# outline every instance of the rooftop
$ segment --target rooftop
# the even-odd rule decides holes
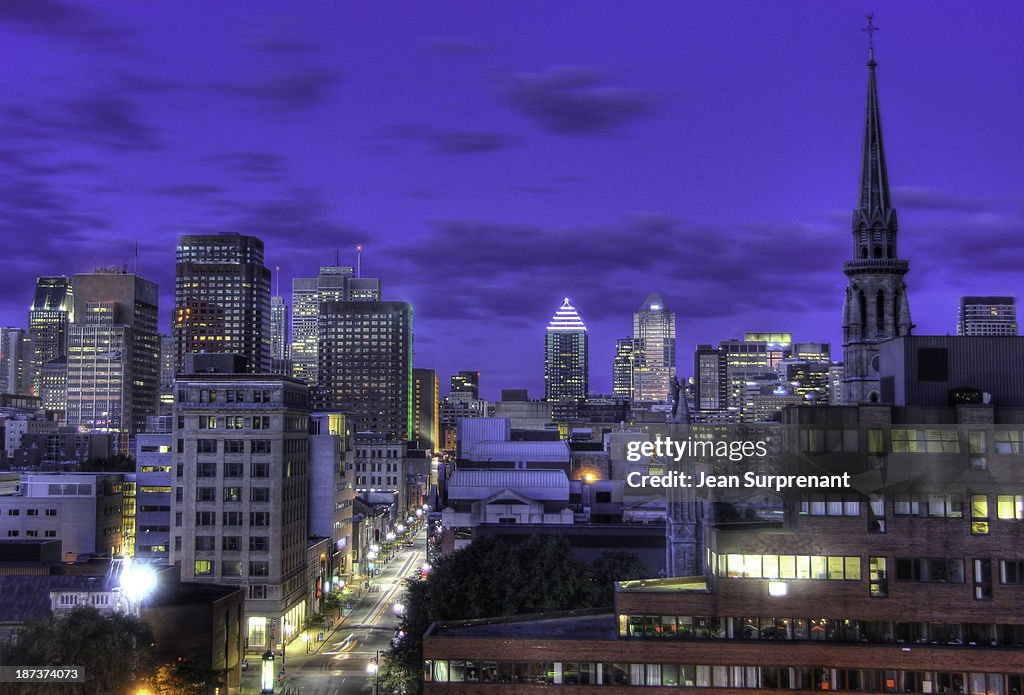
[[[605,608],[597,609],[585,609],[555,613],[537,614],[444,623],[435,623],[428,632],[428,636],[439,637],[521,639],[594,639],[613,640],[616,636],[616,622],[614,613]]]

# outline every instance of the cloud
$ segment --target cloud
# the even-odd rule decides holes
[[[270,153],[247,151],[237,151],[215,155],[212,160],[226,170],[245,180],[255,182],[278,182],[284,179],[286,171],[286,161],[282,156]]]
[[[72,39],[101,42],[109,49],[116,48],[121,34],[104,25],[99,16],[82,7],[56,0],[4,0],[0,5],[0,22],[9,24],[38,33]]]
[[[326,101],[334,87],[341,81],[337,72],[327,68],[310,68],[304,70],[278,74],[260,82],[241,85],[231,85],[226,88],[229,93],[259,102],[273,110],[284,111],[301,111],[315,107]]]
[[[385,132],[387,136],[419,141],[429,144],[438,152],[444,154],[474,154],[494,151],[510,147],[517,142],[515,138],[500,133],[479,131],[443,130],[424,126],[401,125],[390,128]]]
[[[139,110],[135,102],[115,94],[100,92],[55,103],[30,105],[15,103],[6,104],[0,110],[0,119],[3,123],[8,139],[25,141],[43,145],[64,147],[83,143],[114,150],[155,150],[161,147],[158,131],[139,116]]]
[[[156,193],[167,196],[187,199],[205,197],[219,193],[223,193],[226,189],[220,186],[196,183],[187,183],[167,186],[155,190]]]
[[[598,321],[630,314],[648,292],[656,289],[676,299],[674,309],[690,318],[728,316],[755,309],[786,307],[798,310],[831,309],[845,282],[841,270],[846,238],[840,229],[751,226],[736,228],[697,227],[663,214],[638,214],[618,224],[562,229],[461,220],[437,221],[420,240],[388,251],[403,269],[401,283],[416,299],[417,314],[431,320],[457,317],[498,322],[504,326],[550,314],[560,297],[570,296],[587,320]],[[636,287],[637,276],[648,277],[650,286]],[[437,293],[437,278],[444,278],[444,293]],[[834,258],[835,263],[822,265],[821,258]],[[431,273],[411,271],[428,267]]]
[[[982,199],[969,199],[946,194],[931,188],[914,186],[894,186],[892,190],[893,205],[899,210],[930,210],[950,212],[971,213],[981,211],[992,207],[994,201]]]
[[[506,99],[511,105],[525,115],[533,119],[550,132],[561,135],[590,135],[614,131],[629,122],[649,115],[657,104],[654,95],[647,91],[611,86],[606,75],[596,69],[587,67],[555,67],[540,73],[523,73],[512,76]]]

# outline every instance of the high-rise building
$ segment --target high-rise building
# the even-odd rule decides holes
[[[189,357],[185,370],[203,373],[181,374],[176,383],[175,418],[171,441],[178,441],[172,511],[170,563],[180,563],[182,581],[241,585],[246,588],[245,623],[249,649],[259,652],[301,633],[306,614],[309,471],[309,393],[306,385],[287,376],[238,374],[232,366],[209,372],[202,356]]]
[[[270,271],[264,264],[264,244],[259,238],[233,233],[205,235],[180,235],[176,255],[175,310],[172,328],[177,348],[177,370],[181,370],[186,353],[235,353],[247,358],[249,372],[260,373],[270,370],[271,348]]]
[[[49,361],[65,358],[67,353],[67,336],[68,326],[73,317],[73,292],[71,280],[65,276],[45,276],[37,278],[35,292],[29,314],[28,331],[33,343],[32,372],[33,387],[37,396],[39,375],[42,365]]]
[[[461,393],[471,393],[470,400],[479,400],[479,387],[480,371],[461,371],[450,377],[450,394]]]
[[[728,381],[726,352],[708,345],[698,345],[695,354],[694,377],[694,406],[697,411],[708,412],[725,411],[728,406]]]
[[[170,415],[173,404],[173,387],[177,369],[177,363],[176,342],[173,336],[160,335],[159,406],[159,415]]]
[[[0,327],[0,393],[18,395],[38,395],[37,385],[38,379],[33,368],[33,342],[28,332],[20,328]]]
[[[676,374],[676,314],[668,310],[659,294],[652,292],[634,315],[633,337],[640,350],[640,359],[634,360],[633,390],[633,401],[640,403],[668,403],[671,397],[672,384]]]
[[[45,362],[40,372],[39,381],[39,396],[41,400],[41,407],[46,410],[56,411],[62,414],[61,420],[67,408],[67,357]]]
[[[292,286],[292,338],[290,354],[293,376],[311,384],[319,383],[318,369],[319,317],[321,303],[329,301],[379,301],[381,297],[380,279],[356,277],[353,266],[321,266],[318,277],[294,278]]]
[[[546,329],[545,342],[544,378],[545,382],[545,401],[584,400],[587,396],[589,387],[588,336],[587,329],[567,297],[557,310]]]
[[[844,371],[844,403],[878,402],[880,395],[878,345],[885,341],[910,334],[912,327],[904,277],[910,267],[907,261],[899,259],[897,249],[897,217],[892,202],[885,160],[875,73],[876,64],[872,49],[869,53],[867,103],[857,208],[853,212],[853,259],[845,262],[843,268],[849,283],[845,293],[843,317]]]
[[[67,371],[67,424],[92,431],[109,432],[117,435],[116,445],[118,452],[127,453],[128,437],[144,429],[147,417],[157,414],[159,375],[158,288],[155,283],[115,268],[74,276],[74,320],[69,329]]]
[[[288,359],[289,347],[289,308],[282,296],[271,296],[271,359],[282,361]]]
[[[318,331],[318,376],[323,402],[322,409],[341,411],[347,415],[355,433],[374,432],[394,441],[407,441],[413,438],[412,311],[408,302],[352,300],[348,301],[326,301],[320,304]]]
[[[413,431],[416,444],[416,448],[437,451],[439,447],[439,379],[434,369],[413,369],[413,397],[414,401],[413,414],[414,420]]]
[[[957,335],[1007,335],[1014,336],[1018,335],[1015,301],[1015,297],[987,297],[965,296],[960,299],[957,329]]]
[[[634,374],[636,373],[637,361],[642,359],[642,350],[638,340],[632,338],[619,338],[616,342],[616,352],[613,364],[613,382],[612,391],[614,395],[629,399],[633,398],[634,382]]]

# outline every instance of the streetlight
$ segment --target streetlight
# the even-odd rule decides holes
[[[377,650],[371,662],[367,664],[367,674],[374,679],[374,695],[379,695],[379,662],[380,656],[383,652],[381,650]]]

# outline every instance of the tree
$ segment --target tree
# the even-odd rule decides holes
[[[157,670],[152,682],[154,695],[204,695],[219,684],[221,676],[218,672],[203,668],[194,662],[186,659],[181,659],[175,663],[161,665]]]
[[[588,603],[593,606],[614,606],[614,582],[645,578],[648,574],[647,568],[634,553],[616,550],[603,552],[589,567]]]
[[[26,623],[12,640],[0,645],[0,663],[52,667],[78,667],[84,672],[85,682],[69,686],[49,684],[47,692],[73,692],[85,695],[104,695],[126,692],[137,677],[148,675],[152,665],[153,636],[148,626],[136,617],[117,613],[105,616],[91,606],[80,606],[62,616]],[[4,685],[4,694],[17,695],[40,692],[38,685]]]
[[[381,668],[381,685],[388,692],[415,695],[421,691],[422,637],[432,622],[537,613],[612,605],[615,581],[646,576],[645,568],[633,553],[618,551],[605,552],[590,566],[572,559],[568,542],[563,538],[536,535],[518,544],[491,538],[478,539],[468,546],[436,561],[427,580],[406,580],[406,610],[399,629],[404,635],[391,650],[385,666]]]

